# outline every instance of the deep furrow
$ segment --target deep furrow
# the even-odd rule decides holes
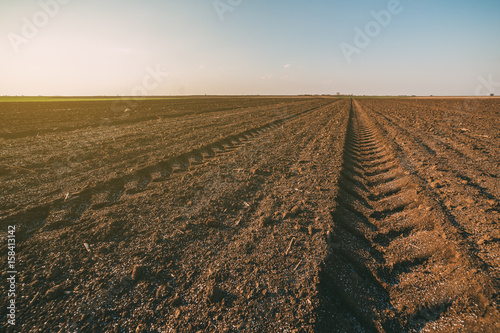
[[[329,255],[322,271],[320,287],[325,296],[318,331],[326,331],[326,326],[332,331],[346,331],[358,326],[358,331],[373,332],[414,332],[438,327],[445,330],[456,320],[458,309],[466,304],[472,310],[479,309],[475,315],[476,321],[480,312],[495,311],[493,285],[485,274],[471,275],[477,272],[478,265],[461,246],[460,236],[448,227],[450,224],[446,217],[403,168],[375,126],[358,104],[354,101],[351,110],[344,153],[344,161],[337,198],[337,208],[332,213],[335,228]],[[472,315],[458,313],[465,328]],[[352,326],[346,328],[344,322],[350,322]],[[339,316],[343,316],[343,320],[332,320]],[[344,310],[338,310],[339,304]]]

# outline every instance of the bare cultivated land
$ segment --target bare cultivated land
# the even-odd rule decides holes
[[[304,97],[208,97],[138,100],[131,104],[107,100],[0,103],[0,250],[6,262],[8,226],[16,225],[16,327],[7,325],[8,275],[4,269],[0,286],[0,332],[480,332],[500,332],[500,99],[426,98],[345,99]]]

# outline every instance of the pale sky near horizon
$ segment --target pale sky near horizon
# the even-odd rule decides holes
[[[14,2],[0,1],[0,95],[101,95],[296,94],[333,94],[337,93],[366,95],[451,95],[500,94],[500,0],[455,0],[362,0],[358,1],[312,0],[110,0],[106,1],[86,0],[20,0]],[[366,35],[360,37],[357,27]],[[379,22],[373,15],[379,13]],[[346,50],[352,52],[346,58]]]

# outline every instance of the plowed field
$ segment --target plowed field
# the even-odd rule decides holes
[[[0,103],[0,251],[6,267],[8,226],[16,226],[16,326],[7,325],[9,273],[3,269],[0,290],[0,331],[21,332],[500,332],[500,241],[500,99],[485,99],[338,99],[327,97],[236,97],[156,99],[117,104],[109,101]]]

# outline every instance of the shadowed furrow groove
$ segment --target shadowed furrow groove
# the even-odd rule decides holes
[[[334,231],[329,248],[329,254],[322,268],[319,287],[323,302],[320,307],[317,332],[400,332],[417,331],[431,327],[444,327],[453,315],[454,306],[470,302],[483,310],[487,305],[480,284],[465,283],[470,271],[474,270],[474,263],[467,258],[461,262],[456,259],[464,255],[459,242],[450,240],[443,228],[446,218],[439,210],[433,208],[431,200],[423,195],[407,171],[403,169],[375,126],[357,103],[352,101],[344,151],[344,159],[336,202],[336,209],[331,213],[334,223]]]

